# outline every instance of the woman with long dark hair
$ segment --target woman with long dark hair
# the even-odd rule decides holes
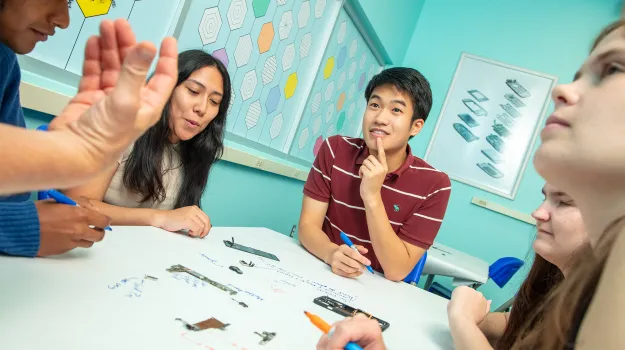
[[[456,349],[486,349],[509,350],[514,342],[520,337],[522,332],[527,332],[526,321],[545,300],[548,295],[560,284],[569,273],[575,258],[586,250],[588,238],[580,213],[572,199],[566,194],[548,184],[542,189],[546,199],[532,214],[537,224],[537,231],[533,246],[536,256],[527,277],[516,296],[510,313],[493,312],[488,314],[489,304],[480,292],[468,287],[457,287],[452,294],[452,299],[448,307],[450,326]],[[339,323],[332,337],[321,338],[319,349],[329,349],[340,348],[342,334],[352,336],[356,329],[367,329],[370,319],[361,317]],[[378,336],[369,335],[375,345],[366,348],[373,350],[385,350],[378,327],[369,327]],[[480,309],[474,314],[473,309]]]
[[[210,219],[200,208],[200,201],[206,185],[211,167],[222,156],[226,115],[231,96],[231,82],[225,66],[211,55],[201,50],[189,50],[179,54],[177,84],[158,122],[137,140],[124,154],[116,166],[89,184],[65,191],[72,196],[83,196],[89,198],[100,211],[111,218],[114,225],[150,225],[174,232],[185,230],[192,236],[204,237],[211,228]]]

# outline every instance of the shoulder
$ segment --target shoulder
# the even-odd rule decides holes
[[[355,138],[341,135],[335,135],[330,137],[326,140],[334,152],[343,155],[354,155],[358,154],[363,147],[366,147],[363,139],[359,138]]]
[[[434,186],[437,186],[441,188],[451,187],[451,182],[447,174],[435,168],[421,158],[414,156],[412,163],[406,171],[412,176],[419,177],[420,181],[428,183]]]
[[[21,75],[19,69],[19,65],[17,61],[17,57],[15,53],[5,45],[0,44],[0,72],[3,72],[1,79],[7,80],[8,79],[15,79],[19,80]]]

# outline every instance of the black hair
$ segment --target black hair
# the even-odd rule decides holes
[[[178,78],[176,87],[188,79],[193,72],[205,67],[215,67],[221,74],[223,81],[223,94],[217,115],[204,130],[190,140],[180,142],[179,152],[182,165],[182,180],[174,209],[193,205],[200,206],[200,200],[206,186],[211,166],[222,156],[224,147],[223,143],[227,112],[231,98],[231,81],[227,70],[222,62],[202,50],[187,50],[178,55]],[[160,120],[136,141],[132,151],[125,165],[124,180],[124,186],[143,196],[142,202],[150,200],[161,202],[165,199],[166,195],[162,179],[164,150],[170,145],[169,138],[170,133],[169,120],[171,109],[171,96],[162,113]]]
[[[4,6],[4,0],[0,0],[0,10],[2,10]],[[74,0],[67,0],[68,7],[71,8],[71,6]]]
[[[427,118],[432,106],[432,94],[429,82],[420,72],[412,68],[402,67],[395,67],[393,68],[385,69],[370,80],[365,91],[365,98],[368,102],[374,90],[374,89],[382,85],[391,84],[401,91],[408,93],[410,95],[414,110],[412,118],[412,122],[418,119],[423,119],[424,123]]]

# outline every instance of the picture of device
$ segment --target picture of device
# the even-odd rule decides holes
[[[516,79],[508,79],[507,78],[506,83],[518,96],[522,98],[526,98],[530,96],[530,95],[529,91],[524,88],[520,83],[518,83]]]
[[[278,257],[273,254],[268,253],[254,248],[249,247],[234,243],[234,238],[232,237],[231,241],[226,240],[222,240],[227,247],[235,249],[242,251],[259,256],[274,260],[279,261]]]
[[[502,137],[506,137],[510,136],[510,131],[502,124],[498,124],[496,120],[494,120],[493,123],[492,127],[495,132],[500,136]]]
[[[483,154],[491,161],[496,164],[499,164],[503,162],[503,160],[501,156],[493,150],[491,149],[485,149],[481,150],[482,153]]]
[[[494,178],[502,178],[504,175],[490,163],[477,163],[478,168],[479,167],[486,173],[490,176]]]
[[[468,114],[464,113],[460,114],[458,114],[458,117],[463,121],[470,127],[474,127],[479,126],[479,123],[472,117]]]
[[[521,116],[521,114],[509,103],[505,104],[500,104],[500,107],[505,110],[508,114],[514,118],[517,118]]]
[[[502,113],[497,115],[497,119],[503,123],[506,127],[510,128],[514,127],[515,123],[514,119],[513,119],[508,115],[506,113]]]
[[[327,296],[320,296],[322,297],[315,298],[313,302],[318,305],[334,312],[338,314],[346,317],[350,317],[355,315],[361,313],[367,316],[371,319],[375,319],[379,324],[383,332],[391,325],[389,323],[371,315],[363,310],[357,309],[345,304],[335,300]]]
[[[511,93],[508,93],[503,96],[513,105],[513,106],[518,108],[526,106],[524,105],[526,104],[515,95]]]
[[[498,135],[494,134],[490,134],[490,135],[486,137],[487,142],[496,150],[500,153],[504,153],[504,142]]]
[[[473,90],[469,90],[468,93],[479,102],[484,102],[489,100],[487,97],[482,94],[479,90],[475,89]]]
[[[481,106],[471,99],[463,99],[462,101],[472,112],[478,116],[486,116],[487,114],[486,110],[481,107]]]
[[[466,142],[471,142],[475,141],[479,139],[480,138],[476,136],[468,129],[462,124],[458,123],[454,123],[453,126],[456,131],[464,138]]]

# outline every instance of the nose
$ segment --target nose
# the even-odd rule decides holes
[[[548,222],[550,219],[550,213],[547,207],[546,201],[545,200],[538,208],[532,212],[531,216],[539,223],[544,222]]]
[[[67,1],[63,0],[64,1],[58,1],[59,4],[54,13],[51,19],[51,22],[54,27],[58,27],[62,29],[66,29],[69,25],[70,21],[69,12],[69,6]]]
[[[199,102],[194,105],[193,109],[194,113],[198,115],[199,117],[203,117],[205,115],[208,102],[207,100],[200,100]]]
[[[576,83],[574,82],[569,84],[562,84],[555,87],[552,92],[552,99],[555,103],[555,107],[557,108],[564,105],[572,105],[576,104],[579,100],[580,95],[576,87]]]
[[[384,109],[380,109],[374,119],[374,123],[377,125],[384,125],[382,126],[388,125],[389,121],[385,111]]]

